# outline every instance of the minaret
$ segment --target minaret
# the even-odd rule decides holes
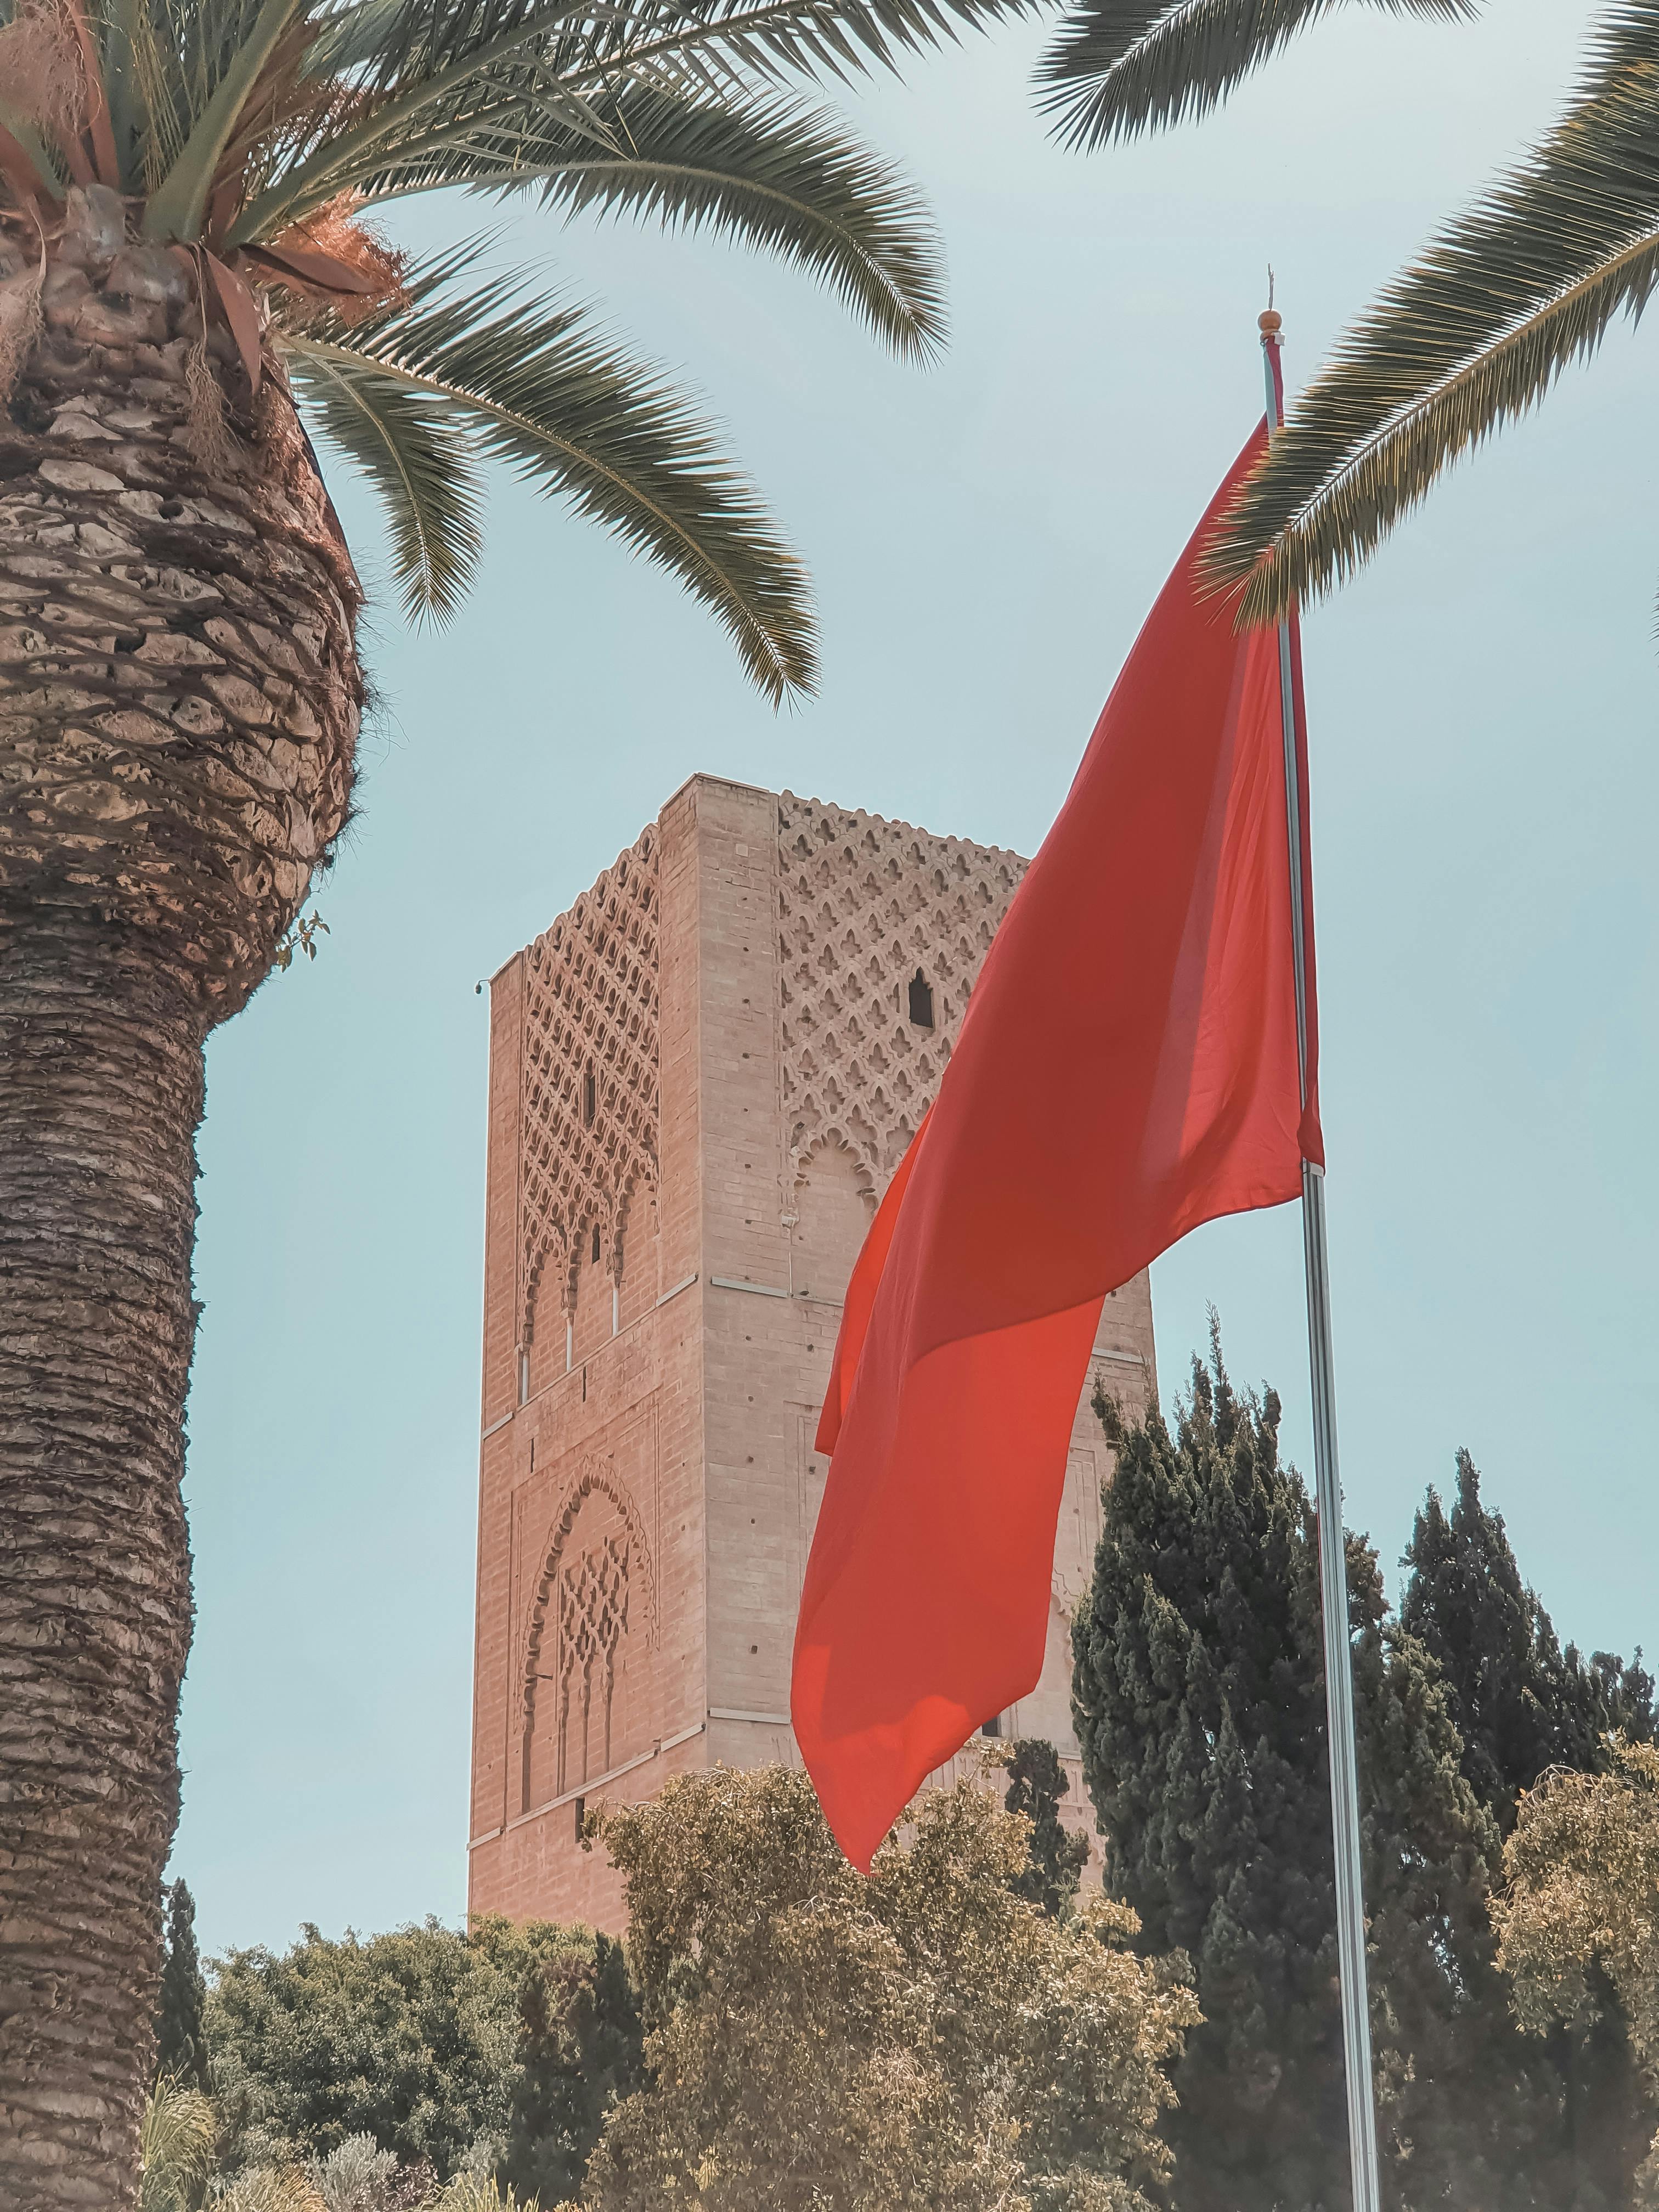
[[[831,805],[699,775],[562,916],[492,978],[483,1396],[470,1909],[620,1925],[620,1884],[602,1854],[577,1841],[588,1803],[652,1796],[677,1771],[796,1758],[787,1710],[795,1608],[826,1468],[812,1442],[848,1277],[878,1200],[939,1085],[981,963],[1025,867],[1017,855]],[[1155,1389],[1150,1291],[1144,1274],[1108,1299],[1077,1425],[1055,1547],[1054,1603],[1042,1680],[1000,1725],[1055,1742],[1073,1777],[1069,1817],[1088,1825],[1070,1722],[1068,1611],[1087,1583],[1111,1455],[1089,1401],[1097,1383],[1134,1414]]]

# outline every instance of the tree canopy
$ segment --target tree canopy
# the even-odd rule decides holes
[[[1087,1836],[1065,1828],[1058,1810],[1071,1785],[1054,1745],[1041,1739],[1020,1739],[1012,1743],[1007,1760],[1008,1785],[1004,1800],[1006,1809],[1031,1823],[1028,1866],[1014,1882],[1018,1892],[1054,1917],[1070,1909],[1090,1854]]]
[[[1215,1335],[1209,1367],[1196,1363],[1173,1433],[1155,1409],[1134,1429],[1108,1422],[1118,1448],[1091,1594],[1074,1620],[1074,1706],[1085,1775],[1106,1840],[1108,1881],[1139,1914],[1147,1947],[1189,1953],[1205,2017],[1175,2075],[1181,2104],[1168,2118],[1181,2212],[1279,2212],[1344,2200],[1346,2166],[1316,1532],[1306,1488],[1278,1453],[1279,1401],[1234,1390]],[[1533,2203],[1533,2171],[1554,2123],[1552,2083],[1528,2073],[1528,2053],[1508,2021],[1484,1908],[1497,1832],[1460,1771],[1461,1746],[1432,1659],[1388,1616],[1374,1553],[1350,1536],[1347,1556],[1379,2124],[1391,2203],[1402,2206]]]
[[[1449,1513],[1432,1487],[1418,1515],[1403,1561],[1411,1570],[1401,1599],[1401,1623],[1435,1657],[1446,1686],[1449,1707],[1463,1743],[1462,1771],[1504,1835],[1514,1825],[1517,1799],[1553,1765],[1600,1771],[1609,1763],[1606,1738],[1617,1730],[1632,1741],[1648,1741],[1654,1736],[1653,1679],[1639,1664],[1602,1651],[1586,1660],[1574,1644],[1561,1648],[1549,1614],[1534,1589],[1523,1583],[1502,1517],[1481,1503],[1479,1474],[1467,1449],[1456,1454],[1457,1496]]]
[[[1659,1921],[1653,1908],[1659,1892],[1659,1752],[1653,1746],[1614,1742],[1607,1771],[1596,1775],[1553,1771],[1521,1798],[1516,1824],[1504,1850],[1505,1893],[1492,1904],[1502,1966],[1513,1981],[1519,2018],[1540,2037],[1562,2023],[1583,2034],[1596,2027],[1612,1989],[1645,2081],[1648,2130],[1659,2120]],[[1636,2203],[1659,2202],[1659,2133],[1655,2133],[1637,2180]],[[1591,2115],[1591,2124],[1610,2133],[1630,2124],[1623,2113],[1604,2109]],[[1641,2145],[1624,2145],[1626,2170],[1635,2164]]]
[[[164,1888],[166,1919],[160,2000],[155,2023],[156,2073],[179,2086],[204,2090],[209,2087],[209,2057],[204,2018],[207,1991],[194,1930],[195,1905],[187,1884],[180,1878]]]
[[[218,2094],[234,2138],[232,2166],[277,2168],[326,2155],[362,2134],[410,2166],[428,2162],[445,2180],[477,2144],[491,2160],[505,2143],[520,2045],[522,1992],[533,1969],[560,1972],[594,1958],[594,1939],[587,1929],[484,1919],[465,1936],[431,1920],[371,1938],[331,1941],[308,1925],[298,1942],[280,1954],[260,1947],[233,1951],[217,1961],[206,2013]]]
[[[1103,1902],[1064,1923],[1050,1918],[1017,1891],[1029,1863],[1030,1826],[969,1784],[917,1800],[908,1835],[884,1844],[866,1882],[836,1848],[805,1775],[778,1767],[677,1778],[656,1802],[604,1814],[599,1832],[625,1876],[630,1914],[628,1948],[646,2026],[646,2083],[611,2111],[592,2164],[586,2200],[597,2212],[635,2212],[685,2198],[713,2212],[821,2207],[827,2212],[1151,2212],[1142,2191],[1168,2168],[1156,2124],[1170,2095],[1165,2069],[1198,2014],[1178,1964],[1135,1956],[1133,1914]]]
[[[642,2031],[639,2006],[621,1943],[601,1932],[591,1947],[567,1946],[532,1960],[526,1972],[520,1993],[521,2031],[507,2120],[506,2151],[500,2171],[520,2194],[550,2206],[576,2197],[584,2184],[590,2156],[611,2106],[639,2084],[643,2069]]]

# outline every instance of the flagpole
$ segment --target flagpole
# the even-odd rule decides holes
[[[1302,1169],[1304,1238],[1334,1856],[1340,1972],[1353,2212],[1381,2212],[1369,2014],[1347,1579],[1337,1449],[1323,1170],[1304,1158]],[[1303,1108],[1309,1100],[1309,1047],[1303,842],[1296,702],[1289,621],[1281,618],[1278,629],[1282,706],[1298,1053]],[[1277,360],[1282,319],[1270,307],[1260,318],[1270,438],[1282,428]]]

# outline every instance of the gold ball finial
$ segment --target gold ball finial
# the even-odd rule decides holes
[[[1282,327],[1282,317],[1271,307],[1261,313],[1258,319],[1259,329],[1264,336],[1273,336],[1278,334]]]

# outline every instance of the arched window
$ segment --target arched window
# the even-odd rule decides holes
[[[586,1071],[583,1082],[582,1109],[583,1123],[585,1127],[592,1127],[595,1119],[596,1109],[596,1082],[593,1070],[590,1066]]]
[[[597,1264],[600,1258],[601,1236],[599,1224],[596,1221],[592,1230],[591,1246],[591,1262]]]
[[[908,987],[908,1019],[912,1024],[928,1029],[934,1027],[933,995],[932,988],[919,967]]]

